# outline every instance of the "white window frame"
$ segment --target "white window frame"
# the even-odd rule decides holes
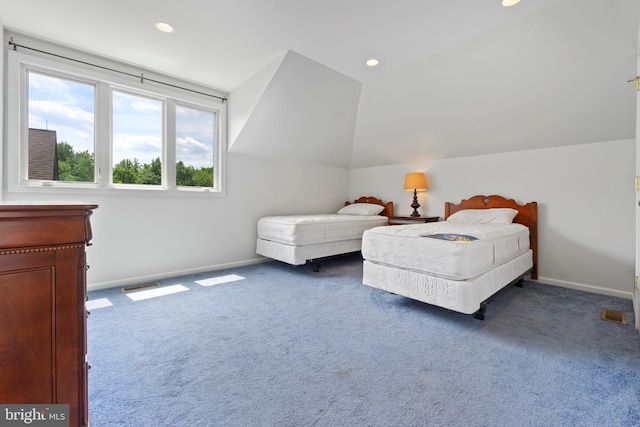
[[[169,86],[166,87],[148,82],[141,83],[136,86],[132,78],[84,66],[9,50],[8,54],[7,97],[7,157],[3,160],[8,192],[46,193],[67,192],[73,193],[118,192],[166,192],[172,194],[206,194],[212,196],[225,196],[226,137],[227,112],[226,104],[220,100]],[[95,85],[95,106],[94,115],[95,137],[94,158],[96,183],[29,180],[27,176],[28,157],[27,153],[28,141],[28,85],[27,70]],[[112,179],[112,90],[118,90],[162,100],[164,105],[163,117],[164,121],[162,152],[162,185],[113,184]],[[214,154],[214,187],[199,187],[177,186],[175,181],[176,141],[175,104],[212,112],[216,116]]]

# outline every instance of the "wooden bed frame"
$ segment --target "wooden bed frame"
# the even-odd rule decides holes
[[[445,219],[455,212],[466,209],[512,208],[517,210],[518,212],[513,222],[525,225],[530,229],[530,244],[533,254],[533,265],[531,275],[531,279],[537,279],[538,264],[537,213],[537,202],[531,202],[524,205],[520,205],[513,199],[507,199],[498,195],[483,196],[485,195],[478,195],[468,199],[464,199],[458,204],[454,204],[450,202],[445,202]]]
[[[393,202],[386,202],[386,203],[381,200],[374,197],[368,196],[364,196],[357,199],[352,202],[345,202],[345,206],[349,205],[353,203],[367,203],[376,204],[384,206],[384,210],[378,215],[390,217],[393,216]]]

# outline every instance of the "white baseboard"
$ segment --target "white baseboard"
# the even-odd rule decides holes
[[[636,330],[640,330],[640,302],[638,298],[638,294],[637,292],[633,292],[633,301],[634,311],[635,321],[635,325],[634,325]]]
[[[121,287],[156,281],[164,279],[187,275],[232,268],[256,264],[272,261],[271,259],[265,258],[258,258],[255,259],[237,262],[201,267],[190,269],[171,271],[145,276],[134,277],[116,281],[96,283],[90,283],[86,286],[88,291],[93,291],[103,289]]]
[[[631,289],[628,292],[599,287],[595,286],[572,282],[564,281],[543,277],[538,277],[538,282],[545,284],[567,288],[593,293],[617,297],[626,299],[633,300],[633,293]]]
[[[87,290],[92,291],[109,288],[122,287],[133,285],[186,275],[206,272],[257,264],[272,261],[271,259],[265,258],[254,259],[237,262],[207,266],[191,269],[169,271],[152,275],[134,277],[116,281],[96,283],[91,283],[87,285]],[[544,277],[539,277],[536,281],[540,283],[567,288],[632,300],[634,296],[632,291],[627,292],[577,283],[552,279]]]

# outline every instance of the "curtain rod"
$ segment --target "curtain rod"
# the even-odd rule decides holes
[[[79,63],[121,74],[132,77],[139,78],[142,84],[146,80],[156,83],[187,91],[194,93],[219,99],[223,102],[227,101],[227,98],[202,92],[157,80],[144,77],[144,73],[141,73],[139,76],[134,74],[87,62],[72,58],[49,52],[26,46],[14,43],[13,41],[13,37],[10,37],[9,45],[13,46],[13,50],[16,51],[18,47],[34,51],[48,55]]]

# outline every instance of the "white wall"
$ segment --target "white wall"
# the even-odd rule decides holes
[[[515,199],[519,203],[537,200],[539,213],[539,282],[629,298],[633,295],[635,248],[635,196],[634,192],[635,140],[614,141],[508,153],[356,169],[350,172],[349,196],[368,194],[393,201],[396,214],[407,215],[411,213],[412,194],[402,191],[405,173],[424,170],[430,182],[430,189],[419,197],[422,216],[444,216],[444,201],[456,202],[478,194],[496,194]]]
[[[4,100],[5,80],[4,78],[5,74],[5,56],[3,53],[0,58],[0,98]],[[0,118],[2,118],[0,121],[0,136],[4,136],[4,101],[0,105]],[[0,43],[4,45],[6,40],[3,23],[0,19]],[[3,189],[4,187],[3,174],[0,173],[0,202],[2,201]],[[3,144],[0,144],[0,165],[4,165],[4,153]]]
[[[208,270],[260,261],[255,252],[256,224],[258,217],[273,214],[326,212],[340,207],[344,201],[364,195],[395,201],[397,214],[410,214],[411,194],[402,191],[405,172],[425,170],[430,180],[430,190],[420,198],[427,215],[443,215],[443,201],[456,201],[478,194],[499,194],[524,202],[534,200],[539,203],[540,239],[539,278],[543,282],[622,296],[630,298],[634,273],[634,198],[635,140],[624,140],[488,155],[355,169],[314,165],[290,157],[283,161],[228,152],[226,197],[208,197],[202,194],[92,194],[38,194],[39,200],[82,201],[100,205],[93,217],[94,245],[88,248],[89,288],[126,285],[186,273]],[[4,191],[3,202],[34,201],[34,195],[11,193]],[[8,141],[4,128],[4,147],[16,141]],[[406,151],[406,147],[395,145],[393,151]]]
[[[92,217],[93,245],[87,248],[88,263],[91,267],[87,274],[88,289],[127,285],[188,273],[205,271],[263,261],[255,252],[256,223],[261,216],[277,214],[324,213],[341,207],[348,198],[348,168],[310,164],[299,159],[261,158],[235,153],[227,153],[225,180],[226,197],[201,193],[178,193],[143,191],[129,191],[66,193],[59,188],[39,193],[25,193],[9,192],[5,183],[1,200],[8,203],[47,201],[78,201],[100,205]],[[37,39],[21,35],[20,40],[26,45],[107,66],[114,66],[109,60]],[[10,144],[18,144],[14,138],[9,138],[4,128],[2,153],[6,154]],[[6,178],[8,158],[4,158],[1,175]],[[318,117],[318,125],[324,125],[331,133],[331,128]],[[270,128],[264,127],[262,134],[268,134]],[[2,89],[6,95],[6,80]],[[7,121],[6,108],[3,123]],[[7,99],[3,96],[5,108]]]
[[[100,205],[92,217],[93,245],[87,248],[88,263],[91,267],[87,274],[89,289],[127,285],[188,273],[205,271],[257,262],[263,259],[255,254],[256,222],[261,216],[273,214],[326,212],[328,207],[339,209],[347,199],[348,183],[348,170],[264,160],[230,154],[227,160],[227,197],[208,197],[204,195],[90,195],[82,196],[81,201]],[[38,200],[79,201],[78,195],[56,197],[39,194]],[[34,200],[34,196],[7,193],[4,201]]]

